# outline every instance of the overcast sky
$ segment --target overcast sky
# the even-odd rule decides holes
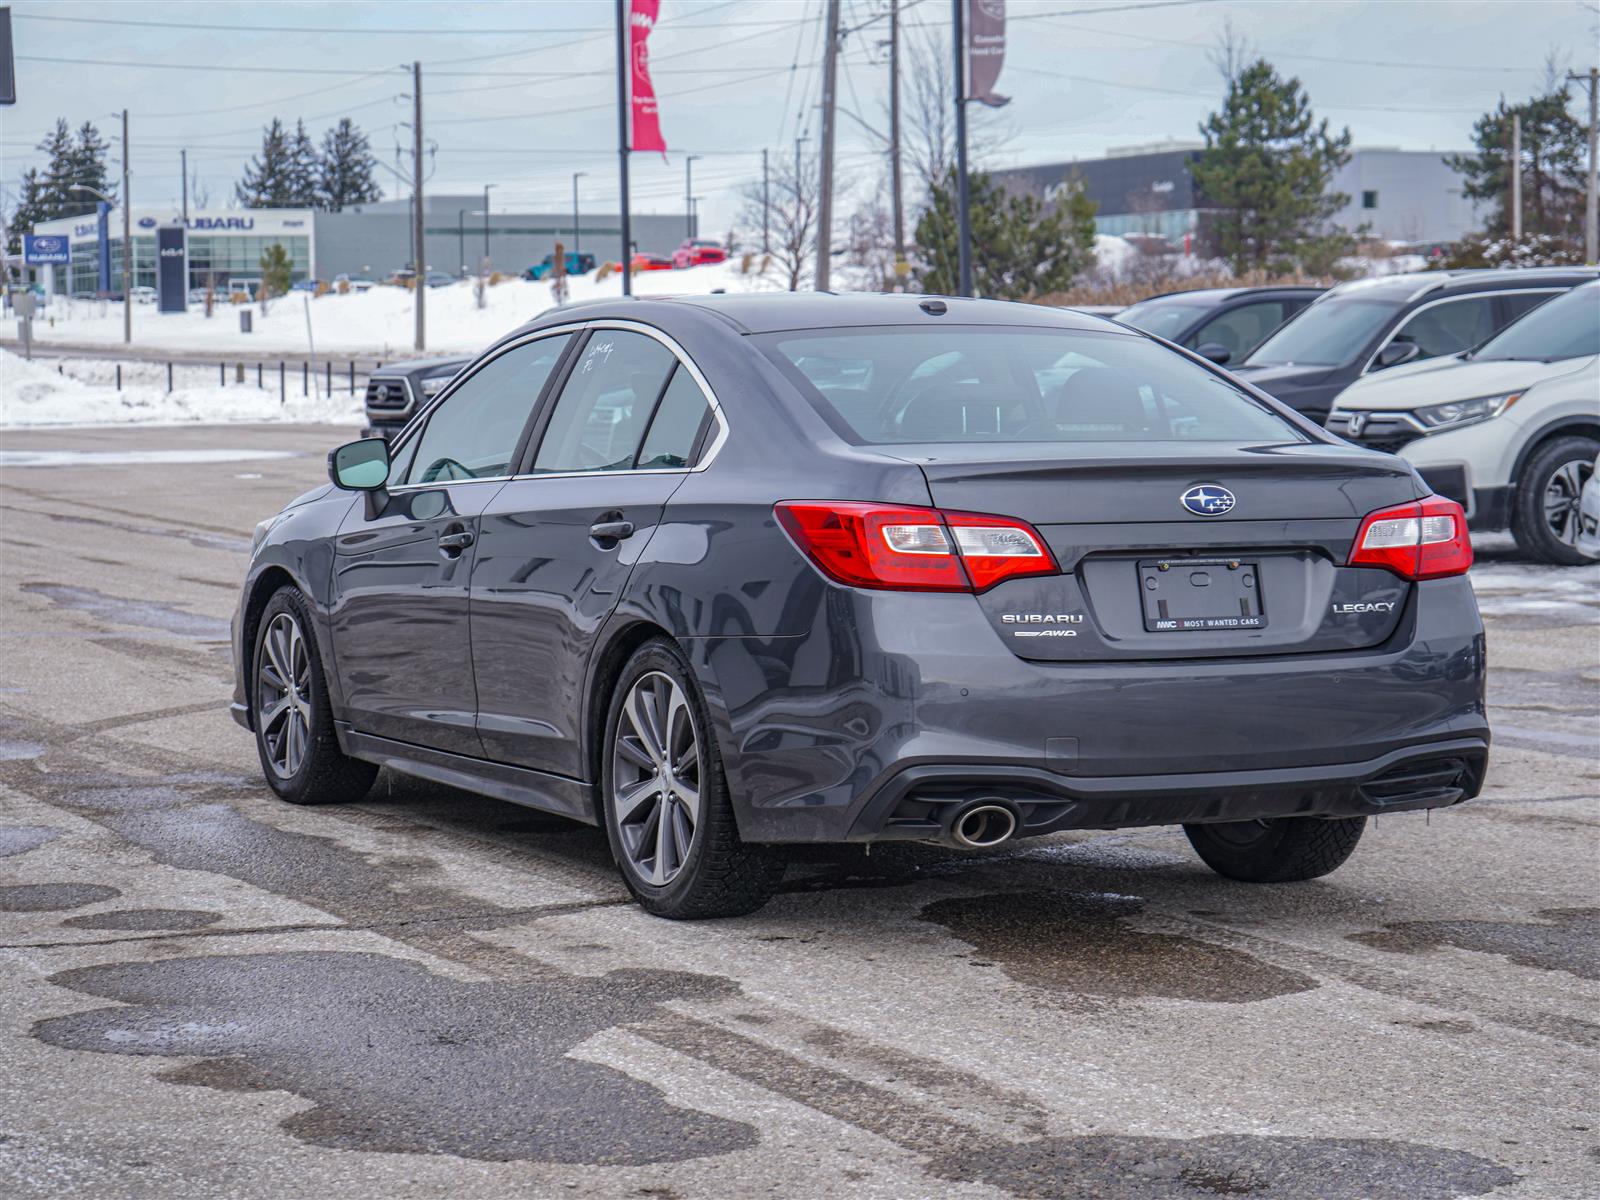
[[[181,146],[215,207],[223,207],[270,117],[304,118],[315,136],[345,114],[359,122],[382,160],[396,166],[395,145],[409,141],[408,77],[397,65],[424,62],[425,132],[436,147],[429,190],[472,192],[494,183],[494,210],[570,207],[572,172],[581,171],[585,208],[616,208],[613,0],[265,3],[13,0],[19,103],[0,110],[0,184],[9,210],[21,171],[43,160],[32,148],[58,116],[116,133],[115,110],[130,109],[134,204],[166,204],[179,197]],[[1352,131],[1356,145],[1448,150],[1465,148],[1473,119],[1503,95],[1515,99],[1539,91],[1552,53],[1564,68],[1585,70],[1597,60],[1595,0],[1417,3],[1400,0],[1201,0],[1155,5],[1137,0],[1009,0],[1010,38],[1000,91],[1014,98],[999,120],[1006,133],[995,165],[1094,157],[1115,146],[1198,137],[1196,126],[1220,99],[1221,83],[1208,54],[1227,20],[1280,70],[1303,80],[1317,113]],[[633,156],[635,212],[682,212],[685,153],[704,156],[692,166],[707,232],[724,230],[737,213],[739,184],[759,177],[761,149],[792,156],[797,135],[817,136],[822,0],[665,0],[650,48],[669,156]],[[841,183],[865,190],[885,174],[877,130],[884,130],[886,0],[842,0],[843,43],[839,145]],[[949,30],[950,0],[900,0],[910,40]],[[379,171],[386,194],[396,195],[394,177]]]

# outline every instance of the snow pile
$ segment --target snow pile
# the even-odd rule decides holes
[[[415,295],[399,287],[376,287],[360,294],[312,296],[298,292],[272,301],[265,316],[252,304],[253,333],[240,333],[239,306],[219,304],[209,320],[200,307],[181,314],[161,314],[151,306],[134,306],[133,337],[138,346],[172,352],[205,351],[264,356],[283,350],[368,355],[378,359],[409,354],[414,341]],[[427,289],[425,306],[426,338],[429,352],[474,352],[555,305],[552,283],[515,279],[487,288],[485,308],[478,309],[473,280]],[[123,340],[121,304],[56,298],[33,326],[37,342],[116,346]],[[642,272],[634,275],[633,290],[639,296],[766,290],[777,288],[776,273],[744,275],[739,260],[676,271]],[[620,274],[598,281],[593,273],[567,278],[569,303],[620,295]]]
[[[88,383],[58,372],[54,365],[28,361],[0,349],[0,427],[17,428],[74,425],[270,422],[355,424],[362,419],[364,398],[335,390],[333,397],[289,395],[282,404],[276,391],[246,386],[179,387],[169,394],[163,382],[131,382],[120,391],[108,384]],[[89,370],[106,367],[103,363],[73,365]]]

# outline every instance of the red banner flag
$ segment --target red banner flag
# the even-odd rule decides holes
[[[657,151],[665,155],[666,148],[661,131],[655,93],[650,75],[648,39],[656,23],[661,0],[630,0],[629,41],[631,116],[630,149],[638,151]]]
[[[991,107],[1000,107],[1009,102],[1009,98],[996,92],[995,88],[1004,62],[1006,13],[1004,0],[967,0],[968,98]]]

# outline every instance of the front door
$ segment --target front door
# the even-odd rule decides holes
[[[710,406],[693,375],[662,342],[635,330],[595,329],[577,353],[560,395],[543,419],[529,473],[506,484],[481,515],[481,534],[471,582],[473,659],[478,683],[480,738],[488,758],[578,779],[587,775],[581,756],[583,685],[596,633],[614,609],[630,575],[711,423]]]
[[[478,366],[443,397],[421,427],[396,448],[387,503],[371,518],[362,504],[353,505],[336,539],[331,634],[348,719],[359,732],[476,757],[483,752],[475,729],[477,702],[468,620],[469,584],[478,549],[480,514],[506,482],[528,434],[538,399],[571,335],[559,335],[512,348]]]

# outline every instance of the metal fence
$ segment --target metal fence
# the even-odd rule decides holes
[[[369,375],[382,364],[375,359],[367,365],[351,360],[336,364],[329,359],[321,363],[241,359],[237,360],[153,359],[120,360],[87,356],[56,361],[58,373],[82,382],[113,385],[119,392],[126,386],[161,386],[169,393],[184,387],[247,387],[276,392],[284,404],[292,393],[307,397],[315,394],[331,397],[339,392],[355,397],[364,394]]]

